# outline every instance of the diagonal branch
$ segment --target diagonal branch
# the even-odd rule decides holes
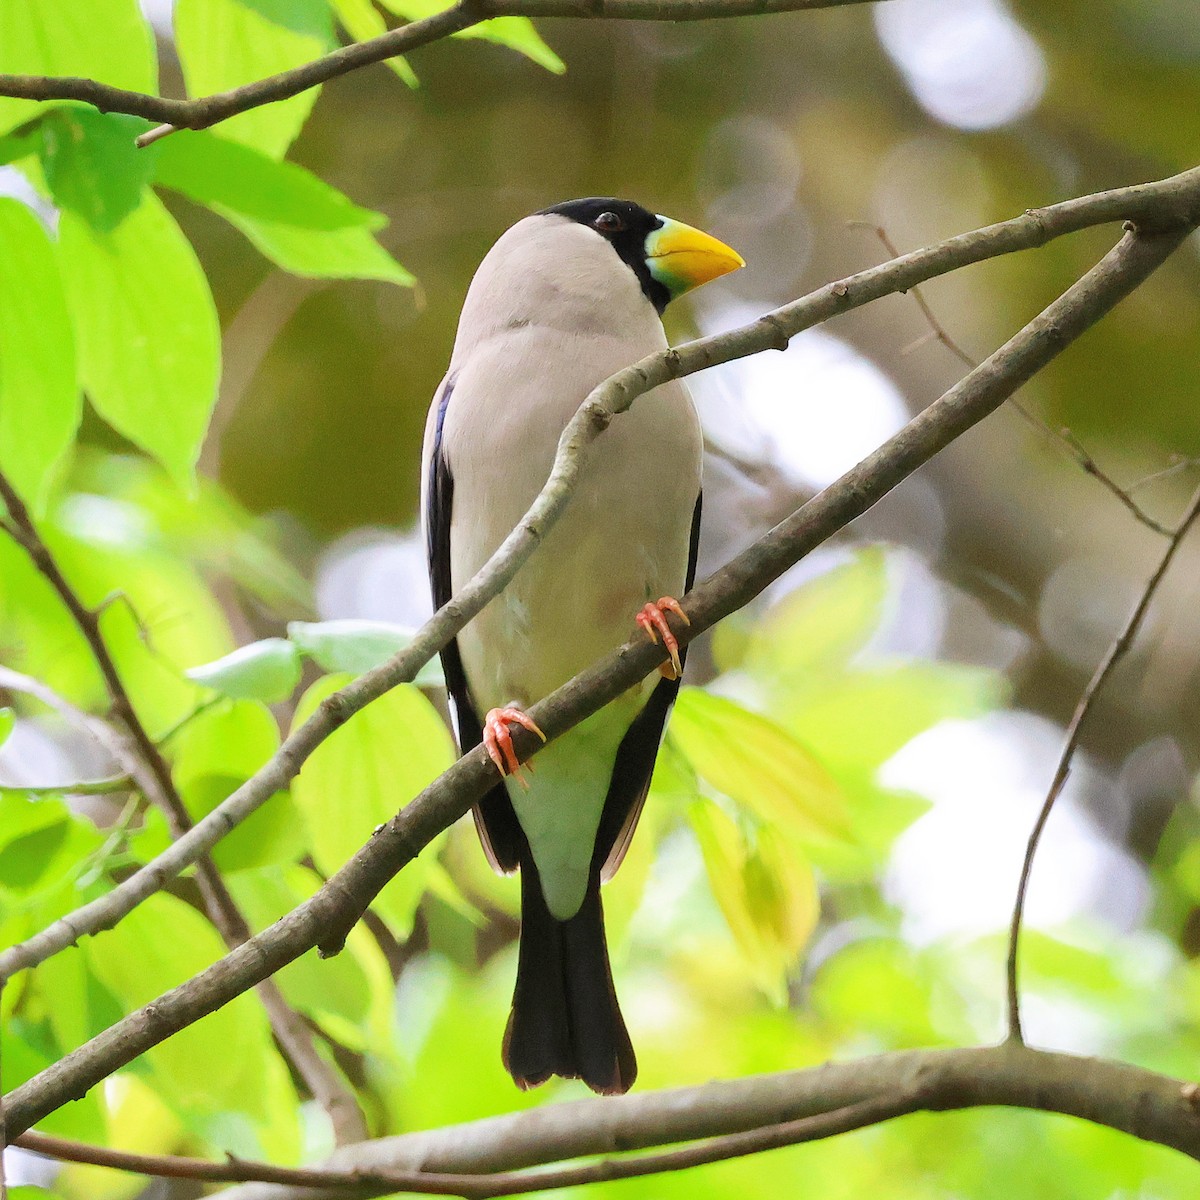
[[[1126,655],[1138,633],[1156,593],[1184,540],[1200,514],[1200,489],[1196,489],[1182,519],[1172,534],[1167,547],[1126,622],[1097,667],[1078,703],[1066,731],[1066,740],[1047,794],[1027,841],[1010,923],[1006,971],[1008,1037],[1014,1041],[1023,1042],[1018,981],[1018,952],[1023,918],[1034,859],[1051,812],[1067,781],[1079,740],[1081,728],[1096,698],[1107,682],[1116,666]]]
[[[106,737],[107,723],[82,717],[91,735],[105,741],[124,771],[150,801],[164,813],[174,839],[192,830],[192,821],[172,777],[168,762],[139,717],[102,632],[101,621],[104,607],[88,607],[73,587],[35,525],[25,503],[6,476],[0,471],[0,496],[8,513],[3,528],[21,546],[70,614],[103,678],[110,703],[110,720],[119,732],[115,737]],[[360,1140],[367,1135],[365,1122],[353,1096],[316,1049],[310,1030],[287,1003],[275,982],[266,979],[257,988],[281,1050],[327,1112],[339,1143]],[[253,932],[211,859],[206,855],[197,859],[197,880],[210,918],[230,950],[248,941]],[[71,707],[58,702],[60,712]]]
[[[791,12],[866,3],[871,0],[461,0],[446,10],[362,42],[349,44],[306,64],[227,91],[193,99],[169,98],[113,87],[88,78],[0,74],[0,95],[39,101],[72,100],[88,103],[103,112],[117,112],[165,123],[136,139],[141,147],[179,129],[203,129],[257,107],[287,99],[337,77],[435,42],[492,18],[505,16],[554,17],[588,20],[690,21]]]
[[[408,648],[323,701],[316,712],[288,738],[264,767],[174,844],[103,897],[74,911],[24,942],[0,952],[0,981],[40,962],[84,937],[109,927],[207,851],[278,791],[284,790],[316,748],[357,711],[402,682],[407,682],[505,587],[542,540],[566,504],[584,452],[614,417],[657,384],[765,350],[784,348],[792,336],[827,319],[964,266],[996,256],[1039,246],[1056,237],[1114,220],[1142,220],[1148,228],[1190,228],[1200,223],[1200,167],[1167,179],[1074,199],[961,235],[836,281],[739,329],[701,339],[649,357],[612,377],[593,392],[561,438],[552,475],[532,508],[480,572],[418,630]]]
[[[1151,274],[1182,242],[1191,229],[1182,227],[1151,235],[1130,230],[1104,259],[1014,337],[883,446],[684,598],[691,625],[678,632],[687,641],[749,602],[794,563],[869,508],[944,447],[991,412]],[[481,747],[463,757],[386,825],[313,897],[205,971],[112,1026],[11,1093],[6,1106],[10,1130],[19,1134],[145,1051],[266,978],[316,945],[325,953],[337,953],[355,922],[388,880],[495,783],[495,769]],[[638,637],[531,708],[530,716],[552,739],[639,682],[665,658],[662,648]],[[678,373],[685,349],[649,362]],[[381,675],[375,672],[350,685],[340,696],[359,696],[364,683]],[[535,748],[518,731],[518,745],[524,758]],[[740,332],[743,345],[754,338],[756,326]],[[336,703],[323,711],[331,721],[341,711]],[[739,348],[736,341],[720,348],[729,357]],[[654,368],[639,366],[633,370],[654,377]],[[256,779],[281,769],[268,764]]]

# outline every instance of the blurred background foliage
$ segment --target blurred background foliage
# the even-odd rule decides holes
[[[218,126],[133,150],[142,120],[0,99],[0,456],[83,599],[107,605],[103,632],[194,816],[204,814],[254,771],[326,692],[391,652],[429,609],[415,524],[420,433],[473,268],[500,231],[529,211],[574,195],[621,194],[711,230],[744,252],[748,268],[668,317],[673,337],[722,329],[888,255],[873,226],[904,251],[1043,203],[1189,168],[1200,140],[1200,14],[1191,0],[894,0],[885,5],[680,26],[506,19]],[[1003,410],[696,649],[631,856],[606,897],[615,968],[642,1065],[639,1087],[670,1086],[901,1047],[960,1044],[999,1036],[1003,931],[1025,835],[1052,773],[1064,722],[1162,546],[1048,436]],[[1113,1055],[1192,1078],[1200,1050],[1197,549],[1185,547],[1137,650],[1095,709],[1035,876],[1025,966],[1029,1038],[1038,1045]],[[580,1094],[570,1082],[519,1095],[497,1056],[515,966],[516,887],[489,874],[469,824],[459,823],[389,886],[339,959],[293,963],[279,981],[363,1106],[374,1134],[428,1127]],[[710,438],[702,573],[707,573],[876,444],[963,373],[909,297],[895,297],[800,337],[787,353],[743,361],[692,380]],[[1064,1119],[993,1112],[915,1118],[822,1144],[670,1177],[601,1185],[603,1194],[702,1197],[792,1187],[829,1197],[1191,1196],[1195,1170],[1168,1152]],[[432,10],[421,0],[91,0],[0,0],[0,71],[90,75],[123,87],[200,94],[257,78]],[[1195,482],[1200,265],[1194,240],[1148,284],[1022,393],[1050,426],[1065,425],[1167,524]],[[249,994],[147,1055],[42,1128],[126,1148],[311,1161],[330,1147],[329,1127],[277,1055],[263,1011]],[[296,782],[218,847],[215,858],[256,929],[296,905],[453,757],[435,670],[376,703],[323,746]],[[93,796],[51,786],[110,777],[114,765],[59,717],[14,689],[0,723],[0,938],[16,941],[103,890],[166,845],[166,824],[119,780]],[[4,992],[3,1084],[9,1088],[223,953],[186,877],[107,933],[20,978]],[[950,337],[981,358],[1087,268],[1113,241],[1106,228],[932,282],[924,291]],[[100,675],[65,612],[19,548],[0,539],[0,660],[95,713],[106,707]],[[101,1198],[188,1195],[113,1174],[9,1156],[14,1195]]]

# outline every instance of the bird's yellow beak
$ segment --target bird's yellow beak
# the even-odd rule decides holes
[[[651,275],[666,288],[672,298],[744,266],[744,260],[738,253],[709,234],[680,222],[661,216],[662,225],[647,236],[645,244],[646,263]]]

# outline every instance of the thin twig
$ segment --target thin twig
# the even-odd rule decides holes
[[[939,451],[996,408],[1141,283],[1184,241],[1191,229],[1185,226],[1154,235],[1127,234],[1105,258],[1007,343],[879,449],[682,599],[691,623],[675,630],[684,643],[744,606],[791,566],[869,508]],[[386,824],[310,899],[208,969],[112,1026],[16,1090],[8,1099],[11,1128],[21,1132],[158,1043],[265,979],[315,945],[324,953],[338,953],[355,922],[389,880],[496,782],[495,768],[481,747],[460,759]],[[635,685],[664,660],[662,647],[637,636],[530,709],[530,716],[552,739]],[[652,357],[628,381],[648,390],[681,372],[686,346],[661,360]],[[360,702],[363,682],[382,678],[378,670],[349,685],[341,695]],[[518,756],[528,758],[537,739],[517,733]],[[275,780],[281,768],[268,763],[255,779]],[[327,721],[342,711],[336,704],[323,710]],[[727,342],[722,348],[727,359],[740,348]],[[756,326],[751,326],[742,343],[752,340]]]
[[[0,782],[0,789],[5,789],[22,792],[30,796],[45,796],[68,795],[97,796],[117,794],[127,792],[135,786],[132,779],[127,773],[100,779],[70,781],[58,784],[43,784],[31,785]]]
[[[1200,458],[1179,456],[1178,460],[1167,467],[1144,476],[1130,485],[1127,489],[1131,494],[1184,471],[1200,466]]]
[[[1169,543],[1157,567],[1148,580],[1138,601],[1122,629],[1095,670],[1076,707],[1066,731],[1066,739],[1050,786],[1026,845],[1010,925],[1006,970],[1008,1037],[1015,1042],[1023,1042],[1018,979],[1019,943],[1028,888],[1034,860],[1043,832],[1055,803],[1067,781],[1078,744],[1081,727],[1099,693],[1134,641],[1152,601],[1186,535],[1200,514],[1200,489],[1196,489],[1181,522],[1170,535]]]
[[[1153,518],[1133,500],[1130,489],[1124,489],[1101,468],[1094,458],[1068,429],[1056,430],[1013,396],[1008,403],[1027,423],[1068,452],[1081,468],[1108,489],[1139,522],[1162,536],[1170,537],[1172,531]],[[965,351],[948,333],[925,298],[920,288],[915,286],[909,291],[930,328],[930,334],[971,370],[977,365],[977,360]],[[892,258],[899,257],[899,251],[884,228],[867,222],[851,221],[851,227],[868,229],[874,232]],[[927,335],[905,347],[900,354],[907,355],[930,340]]]
[[[108,928],[202,855],[276,793],[284,790],[316,748],[357,711],[402,682],[407,682],[507,585],[545,536],[570,497],[570,476],[577,468],[588,441],[599,435],[610,419],[660,383],[771,348],[784,349],[792,336],[825,320],[969,264],[1043,244],[1056,237],[1093,225],[1136,217],[1155,227],[1190,229],[1200,222],[1200,171],[1199,167],[1170,178],[1067,201],[964,234],[829,284],[738,329],[699,339],[642,360],[596,387],[562,437],[551,477],[520,524],[475,576],[417,631],[407,649],[322,701],[316,712],[290,735],[262,768],[181,838],[107,894],[61,918],[25,941],[0,952],[0,979],[33,966],[82,938]]]
[[[123,735],[112,744],[122,766],[145,795],[164,813],[173,838],[178,839],[192,830],[193,824],[172,777],[168,762],[139,717],[101,629],[101,616],[112,601],[123,597],[118,592],[95,608],[87,606],[67,579],[52,551],[41,536],[23,500],[4,473],[0,471],[0,493],[9,517],[3,528],[20,545],[38,571],[53,588],[84,639],[104,681],[110,704],[110,718]],[[365,1121],[353,1095],[317,1051],[310,1031],[287,1003],[275,982],[265,979],[257,989],[283,1054],[326,1110],[339,1142],[360,1140],[368,1135]],[[249,941],[253,932],[211,859],[205,853],[196,860],[197,879],[208,914],[230,950]],[[95,737],[103,724],[90,718],[85,723]]]
[[[932,335],[970,370],[978,366],[978,361],[961,348],[945,329],[926,300],[920,288],[915,285],[909,292],[928,325]],[[861,221],[848,221],[849,227],[866,229],[874,233],[892,259],[900,258],[900,252],[883,226]],[[925,343],[929,338],[923,337],[902,350],[901,354],[906,355]]]
[[[1172,530],[1148,514],[1133,498],[1129,489],[1123,488],[1108,475],[1069,429],[1056,430],[1015,399],[1010,402],[1012,407],[1031,425],[1068,452],[1084,472],[1096,479],[1143,525],[1161,536],[1168,538],[1172,537]]]

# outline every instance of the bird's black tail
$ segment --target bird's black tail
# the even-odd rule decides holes
[[[623,1094],[632,1086],[637,1072],[635,1054],[618,1005],[609,962],[601,906],[599,870],[593,870],[580,911],[564,922],[553,917],[545,902],[536,868],[527,848],[521,860],[522,916],[517,975],[512,1010],[503,1042],[503,1062],[517,1085],[525,1090],[545,1082],[552,1075],[582,1079],[593,1091],[603,1094]]]

